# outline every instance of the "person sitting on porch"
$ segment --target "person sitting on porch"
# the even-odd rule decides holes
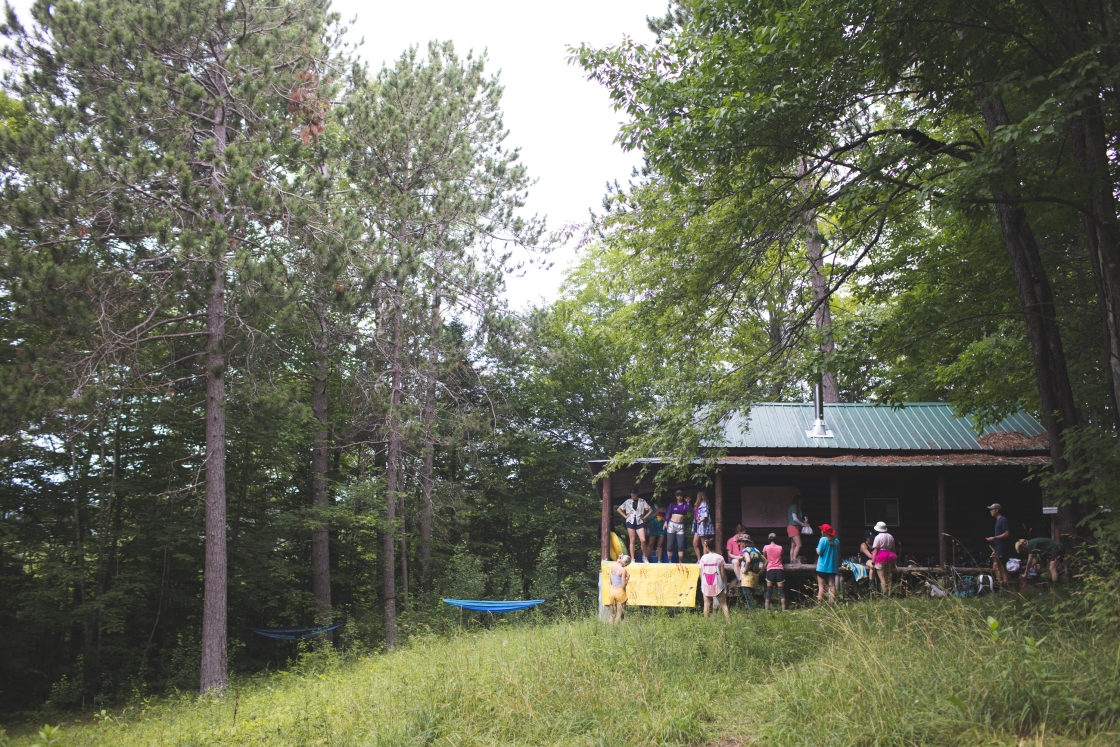
[[[625,605],[627,601],[626,589],[629,579],[629,574],[626,568],[631,562],[630,556],[622,554],[611,567],[609,571],[611,587],[609,592],[608,603],[611,609],[610,620],[612,624],[622,621]]]
[[[787,510],[787,534],[791,541],[790,552],[790,564],[801,563],[800,554],[802,545],[801,536],[801,528],[807,526],[802,508],[802,499],[799,492]]]
[[[1027,560],[1021,578],[1026,578],[1030,570],[1035,567],[1041,567],[1041,563],[1045,562],[1048,567],[1051,583],[1057,586],[1066,551],[1065,547],[1059,542],[1047,537],[1040,537],[1029,540],[1023,539],[1018,540],[1015,545],[1016,551],[1021,554],[1027,554]]]
[[[826,588],[829,603],[835,602],[837,581],[839,570],[839,541],[833,528],[828,524],[821,524],[820,528],[822,535],[816,549],[818,556],[816,571],[818,590],[817,602],[821,604],[824,600]]]
[[[666,532],[667,552],[670,562],[675,563],[683,562],[684,558],[685,538],[685,519],[690,509],[689,497],[684,495],[682,490],[677,489],[674,501],[669,507],[668,512],[669,519],[666,525]]]
[[[662,553],[664,549],[666,531],[665,527],[666,519],[666,507],[660,504],[655,510],[648,520],[647,535],[649,538],[650,550],[647,554],[647,559],[651,554],[655,562],[662,562]]]
[[[695,509],[695,514],[693,540],[693,547],[695,555],[699,559],[702,554],[701,542],[705,539],[710,539],[713,545],[715,533],[714,525],[710,517],[710,510],[705,491],[697,491],[697,501]]]
[[[860,560],[866,559],[864,564],[868,570],[868,578],[870,590],[874,592],[875,583],[874,560],[874,554],[873,545],[875,537],[875,533],[870,530],[864,530],[864,540],[860,547]]]
[[[897,555],[895,551],[895,539],[889,532],[885,522],[879,521],[874,528],[877,533],[872,548],[875,553],[874,562],[874,567],[878,575],[882,592],[886,596],[890,597],[894,569],[897,562]]]
[[[743,568],[743,550],[741,542],[741,538],[746,536],[745,529],[742,524],[736,525],[736,533],[726,542],[726,549],[728,561],[732,564],[737,580],[742,584]]]
[[[701,589],[703,597],[704,611],[704,616],[708,617],[713,603],[718,602],[723,611],[726,620],[730,620],[726,594],[726,584],[724,578],[724,560],[721,555],[713,551],[713,540],[709,537],[704,537],[702,541],[703,553],[699,559]]]
[[[651,508],[645,500],[640,498],[636,489],[631,489],[630,498],[622,503],[616,511],[624,518],[626,527],[629,537],[629,548],[631,557],[638,557],[635,553],[635,540],[637,536],[645,562],[649,562],[646,544],[645,521],[652,512]]]
[[[773,588],[776,584],[780,595],[782,612],[788,610],[785,586],[784,567],[782,560],[783,549],[777,542],[777,534],[771,533],[768,537],[769,542],[762,550],[767,562],[766,569],[766,589],[764,595],[764,608],[768,610],[771,606],[771,600]]]

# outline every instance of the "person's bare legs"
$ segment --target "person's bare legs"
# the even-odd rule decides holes
[[[1057,558],[1051,558],[1048,564],[1051,581],[1056,586],[1059,582],[1059,562]]]
[[[840,577],[838,573],[832,576],[827,585],[828,599],[830,603],[835,603],[837,596]]]
[[[646,532],[644,527],[637,530],[637,532],[640,548],[642,552],[641,556],[646,563],[649,562]],[[631,555],[631,557],[637,558],[638,556]]]
[[[692,545],[698,562],[702,554],[701,547],[701,542],[700,535],[693,533],[693,540]]]
[[[717,598],[724,615],[725,619],[729,622],[730,618],[728,606],[727,601],[726,592],[721,592]]]
[[[796,563],[796,559],[800,553],[802,545],[800,534],[798,534],[791,538],[790,557],[790,564]]]
[[[710,613],[712,601],[712,598],[704,594],[703,597],[703,609],[704,617],[707,618]]]
[[[629,540],[629,545],[630,557],[636,560],[639,556],[635,552],[635,541],[637,534],[637,530],[627,527],[627,529]]]
[[[884,596],[889,597],[891,593],[893,567],[885,566],[876,570],[879,577],[881,589]]]
[[[817,582],[818,590],[817,599],[818,603],[823,603],[825,596],[826,581],[824,577],[817,575]]]
[[[1002,560],[995,559],[992,566],[996,579],[1000,582],[1002,586],[1008,586],[1008,577],[1006,569]]]

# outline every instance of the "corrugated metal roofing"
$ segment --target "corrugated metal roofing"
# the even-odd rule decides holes
[[[722,439],[704,445],[735,449],[744,448],[775,449],[794,448],[899,451],[993,451],[980,443],[979,437],[996,432],[1019,432],[1030,438],[1045,434],[1045,429],[1031,416],[1022,410],[1001,422],[978,432],[971,417],[957,414],[951,404],[920,402],[894,407],[860,403],[825,404],[824,420],[833,434],[833,438],[810,438],[805,434],[815,420],[813,403],[763,403],[751,405],[748,418],[736,414],[725,422]],[[1045,450],[1042,446],[1028,449],[1034,451]]]
[[[1013,467],[1046,466],[1050,464],[1050,457],[1041,455],[1023,456],[1011,456],[988,453],[944,453],[936,455],[920,455],[892,453],[887,455],[797,456],[777,456],[757,455],[726,456],[713,460],[719,465],[831,467],[959,467],[982,466]],[[596,474],[607,464],[606,460],[592,460],[587,462],[592,473]],[[634,464],[661,465],[664,461],[656,458],[634,460]],[[703,463],[703,459],[697,458],[691,461],[695,464]]]

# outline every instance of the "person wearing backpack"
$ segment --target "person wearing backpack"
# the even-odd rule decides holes
[[[837,581],[839,570],[839,541],[833,528],[828,524],[821,524],[820,528],[822,535],[816,549],[818,556],[816,571],[818,590],[817,602],[824,603],[826,588],[829,603],[835,602]]]
[[[757,584],[762,566],[763,557],[759,550],[755,547],[750,535],[744,532],[740,541],[743,557],[743,570],[742,595],[748,610],[754,610],[753,591]]]

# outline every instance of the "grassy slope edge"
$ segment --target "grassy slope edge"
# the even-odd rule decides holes
[[[737,613],[730,624],[692,614],[643,613],[614,628],[589,620],[515,626],[451,637],[420,639],[391,655],[325,663],[319,670],[279,674],[242,683],[223,702],[187,698],[163,703],[140,714],[67,730],[59,745],[199,745],[696,745],[712,743],[800,745],[1117,744],[1120,740],[1120,634],[1075,621],[1059,625],[1055,597],[1028,601],[1022,599],[880,602],[783,614]],[[986,622],[989,616],[1001,622],[993,633]]]

